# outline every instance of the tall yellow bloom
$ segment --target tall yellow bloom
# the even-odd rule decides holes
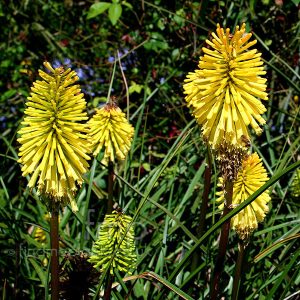
[[[83,183],[83,179],[82,175],[86,172],[89,166],[87,160],[91,159],[87,154],[89,151],[89,143],[87,142],[86,135],[87,130],[86,125],[80,122],[88,120],[86,112],[86,103],[80,89],[79,85],[73,85],[79,79],[75,71],[69,69],[65,70],[61,67],[54,69],[47,61],[43,65],[51,72],[48,74],[39,69],[39,75],[43,78],[33,83],[30,95],[26,103],[25,116],[22,126],[18,133],[20,136],[17,141],[22,145],[19,150],[19,161],[23,166],[22,168],[23,176],[33,173],[28,184],[29,188],[33,188],[37,182],[38,191],[52,201],[60,202],[64,205],[70,203],[75,211],[77,208],[73,198],[77,189],[76,182],[79,186]]]
[[[266,110],[264,106],[259,99],[265,100],[269,99],[266,92],[266,80],[260,76],[266,73],[263,69],[261,55],[256,49],[249,50],[257,41],[248,42],[253,34],[245,32],[245,24],[236,27],[235,31],[231,36],[229,28],[225,30],[218,24],[216,34],[212,33],[213,41],[205,40],[209,48],[205,47],[202,49],[205,55],[200,57],[199,68],[194,72],[189,73],[183,87],[186,95],[186,99],[197,121],[202,127],[202,132],[204,139],[208,141],[212,148],[217,150],[221,147],[247,148],[250,139],[247,126],[250,125],[255,130],[256,134],[260,134],[262,130],[259,125],[265,124],[265,120],[261,116]]]
[[[104,106],[96,111],[96,113],[93,117],[88,123],[90,129],[88,134],[94,156],[97,156],[100,151],[104,148],[104,161],[107,162],[109,161],[114,162],[115,158],[122,160],[124,160],[131,146],[131,143],[134,132],[134,128],[132,126],[127,120],[124,113],[121,110],[117,105],[113,103],[109,103]]]
[[[253,153],[245,158],[242,164],[242,168],[240,170],[234,183],[233,191],[232,206],[237,206],[242,203],[251,195],[269,180],[267,173],[257,153]],[[262,222],[269,209],[267,204],[271,199],[269,195],[269,191],[267,190],[258,197],[252,203],[232,218],[231,225],[236,231],[241,239],[247,239],[252,232],[258,227],[258,222]],[[219,197],[216,201],[224,201],[224,190],[217,193]],[[219,178],[219,186],[222,186],[224,181],[223,178]]]

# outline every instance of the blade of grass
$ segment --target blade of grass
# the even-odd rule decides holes
[[[277,249],[283,246],[289,242],[295,239],[296,239],[300,238],[300,234],[296,234],[283,239],[273,244],[264,250],[254,257],[254,262],[256,263],[263,259],[267,256],[269,255]]]
[[[46,285],[46,277],[43,270],[40,266],[34,259],[35,258],[30,257],[29,259],[28,257],[29,262],[31,263],[35,270],[44,288]]]
[[[266,300],[269,300],[274,299],[273,297],[276,292],[284,279],[285,279],[288,273],[292,267],[294,265],[300,254],[300,249],[297,249],[299,250],[295,252],[290,261],[286,266],[283,271],[281,275],[276,281],[271,290],[267,295]]]

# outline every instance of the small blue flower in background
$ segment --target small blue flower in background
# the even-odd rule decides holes
[[[88,76],[85,72],[83,68],[76,68],[75,71],[76,72],[78,76],[81,81],[88,79]]]
[[[123,57],[121,56],[125,55],[129,52],[127,48],[123,48],[125,49],[121,49],[119,52],[119,57]]]
[[[69,68],[72,67],[72,64],[70,59],[69,58],[65,58],[63,64],[67,67]]]
[[[0,116],[0,122],[1,126],[0,124],[1,128],[1,129],[5,129],[6,127],[6,120],[7,120],[6,116]]]
[[[61,61],[58,59],[54,59],[52,63],[52,66],[55,68],[59,68],[57,67],[64,66],[66,68],[71,68],[72,66],[72,64],[71,59],[67,58],[64,58],[63,61]]]
[[[120,48],[118,54],[118,58],[122,58],[121,61],[122,70],[126,71],[129,68],[136,63],[136,53],[133,51],[129,53],[129,50],[126,48]],[[114,63],[115,61],[115,57],[111,55],[108,58],[108,62],[110,63]],[[123,57],[124,56],[126,57]]]
[[[52,63],[53,68],[57,68],[61,66],[63,64],[57,59],[55,59]]]
[[[85,85],[82,89],[83,92],[88,95],[92,97],[94,97],[96,95],[94,91],[93,92],[93,87],[90,85]]]
[[[95,72],[94,71],[91,67],[86,66],[85,68],[87,71],[89,75],[89,76],[93,76]]]
[[[165,78],[163,77],[161,78],[160,79],[160,84],[163,84],[165,82]]]
[[[109,64],[110,63],[113,63],[115,61],[115,57],[114,56],[110,56],[108,59]]]

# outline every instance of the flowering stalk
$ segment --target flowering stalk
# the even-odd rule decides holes
[[[109,161],[108,166],[108,196],[107,211],[107,215],[112,213],[113,207],[113,191],[114,171],[114,163],[111,161]],[[108,273],[107,278],[107,282],[105,291],[104,296],[104,300],[110,300],[112,287],[114,276],[110,273]]]
[[[223,269],[225,258],[228,241],[229,234],[230,228],[230,220],[227,220],[222,226],[220,239],[219,246],[219,251],[215,266],[215,269],[212,283],[211,292],[211,300],[213,300],[217,299],[219,290],[219,284],[221,275],[223,271]],[[226,181],[225,186],[224,196],[225,198],[225,203],[223,213],[223,217],[227,215],[231,210],[232,208],[231,203],[232,205],[233,189],[233,182],[231,181]]]
[[[262,116],[266,109],[259,99],[267,100],[268,96],[266,92],[266,79],[260,76],[265,74],[261,54],[255,49],[248,50],[258,41],[249,41],[252,35],[251,33],[246,33],[246,25],[236,26],[235,30],[231,35],[229,27],[224,30],[218,23],[216,33],[212,32],[212,40],[206,40],[207,47],[202,48],[204,55],[200,57],[199,69],[189,73],[185,81],[184,88],[188,104],[199,125],[201,125],[203,138],[210,146],[215,154],[220,167],[223,180],[225,202],[223,216],[227,215],[231,209],[234,182],[242,165],[243,160],[247,155],[247,151],[250,146],[250,140],[249,125],[259,136],[262,132],[260,125],[264,125],[265,121]],[[219,281],[223,266],[230,227],[230,220],[222,225],[218,256],[213,277],[211,295],[212,299],[216,299],[218,295]],[[253,219],[249,219],[249,223],[253,224]],[[252,230],[246,227],[246,232]]]
[[[103,164],[108,165],[108,195],[107,212],[105,220],[110,220],[114,218],[112,214],[113,206],[113,194],[114,172],[114,163],[116,159],[124,160],[131,146],[131,143],[134,132],[133,128],[129,123],[122,111],[110,97],[110,92],[109,92],[107,104],[101,108],[97,109],[96,113],[88,123],[89,125],[89,137],[91,141],[93,155],[97,156],[101,150],[104,152]],[[104,297],[105,300],[109,300],[110,298],[112,285],[114,276],[114,272],[109,272],[106,279],[107,280]],[[108,237],[103,234],[102,237],[100,231],[100,240],[92,247],[96,250],[97,255],[91,257],[91,262],[99,260],[99,255],[102,255],[97,245],[99,245],[106,239],[104,242],[106,245]],[[103,225],[103,231],[107,230],[105,226],[109,226],[109,224]],[[113,247],[113,241],[110,242],[110,247]],[[110,252],[112,248],[106,250]],[[114,261],[110,263],[116,265]]]
[[[78,188],[83,182],[83,174],[87,172],[90,148],[86,135],[87,130],[85,122],[88,118],[85,111],[86,103],[79,86],[74,84],[79,79],[75,71],[61,67],[53,68],[49,62],[44,62],[47,73],[39,69],[39,74],[42,79],[35,81],[26,102],[25,117],[21,123],[22,127],[18,132],[19,136],[18,141],[21,145],[18,156],[21,158],[17,161],[22,164],[22,176],[32,175],[27,186],[31,189],[37,184],[38,192],[44,199],[51,214],[50,228],[51,246],[51,277],[52,299],[59,299],[59,252],[58,219],[59,208],[70,204],[73,211],[78,210],[75,200],[75,195]]]
[[[58,300],[59,298],[59,218],[58,216],[59,210],[58,206],[52,208],[50,222],[50,230],[51,252],[51,299],[54,300]]]
[[[246,250],[247,244],[242,241],[239,241],[239,250],[237,259],[235,272],[233,284],[232,295],[231,299],[234,300],[238,300],[239,298],[238,299],[240,285],[241,277],[243,266],[245,250]]]
[[[212,288],[211,299],[217,299],[218,293],[220,275],[223,268],[222,266],[225,259],[225,255],[230,225],[237,233],[242,242],[246,244],[251,234],[258,226],[258,222],[261,222],[264,218],[269,209],[267,204],[270,200],[269,192],[265,191],[254,201],[230,220],[223,224],[220,241],[219,252],[216,264]],[[225,181],[225,191],[221,191],[216,194],[219,195],[218,202],[224,200],[224,211],[223,216],[229,213],[232,207],[237,206],[247,199],[250,196],[259,188],[268,181],[267,173],[257,153],[254,153],[249,155],[243,160],[241,169],[240,169],[234,182]],[[238,287],[240,278],[240,264],[242,264],[244,245],[241,245],[239,256],[237,263],[235,281],[235,290]],[[224,182],[223,178],[219,178],[219,186],[222,186]]]
[[[104,221],[101,225],[98,240],[93,244],[92,251],[93,254],[88,261],[93,264],[95,268],[101,267],[101,272],[104,272],[104,277],[108,270],[108,275],[106,278],[106,285],[104,297],[105,300],[109,300],[114,276],[116,270],[130,274],[130,270],[136,268],[136,257],[134,239],[134,229],[132,223],[132,218],[119,211],[113,211],[112,214],[106,214]]]

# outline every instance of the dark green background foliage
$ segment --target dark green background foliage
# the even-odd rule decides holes
[[[82,89],[86,97],[89,115],[106,100],[114,62],[118,50],[130,94],[130,122],[135,126],[136,132],[128,160],[115,168],[120,177],[115,180],[115,201],[130,215],[136,217],[137,274],[152,270],[158,275],[150,281],[143,279],[128,282],[119,290],[113,289],[113,299],[124,299],[128,294],[130,299],[156,299],[160,294],[172,300],[183,291],[195,299],[204,299],[209,294],[209,281],[217,252],[218,231],[211,234],[194,256],[190,255],[189,262],[180,272],[176,280],[171,280],[170,275],[198,238],[199,210],[202,196],[206,149],[200,138],[200,131],[186,107],[182,90],[182,83],[187,73],[195,69],[206,39],[218,23],[231,28],[243,22],[258,40],[257,49],[262,53],[266,64],[269,98],[266,115],[267,122],[263,135],[253,139],[252,149],[260,154],[271,177],[299,159],[299,33],[300,33],[298,0],[228,1],[113,1],[114,9],[108,9],[93,18],[86,18],[93,1],[46,1],[42,0],[2,1],[0,3],[0,150],[0,290],[4,297],[11,298],[15,295],[18,299],[40,299],[48,296],[49,256],[49,225],[44,216],[48,211],[34,191],[26,190],[27,178],[22,178],[17,159],[18,144],[16,140],[16,133],[22,119],[25,101],[32,82],[38,78],[38,71],[45,59],[56,65],[70,66],[78,72]],[[300,283],[299,248],[299,201],[291,196],[289,188],[293,174],[289,174],[272,186],[272,201],[269,215],[250,240],[242,281],[240,299],[283,299],[296,292]],[[67,208],[61,216],[62,276],[63,297],[74,299],[84,294],[94,295],[98,281],[95,273],[79,251],[89,252],[106,210],[107,170],[98,164],[95,172],[86,175],[87,184],[78,193],[79,212],[75,215]],[[227,297],[231,294],[234,266],[237,254],[237,237],[232,231],[221,288],[222,294]],[[210,201],[206,219],[207,231],[221,215],[214,202],[218,172],[215,168],[211,186]],[[119,65],[117,65],[112,94],[116,97],[120,107],[126,111],[126,89]],[[37,227],[42,227],[46,233],[46,242],[42,243],[33,237]],[[276,243],[281,239],[287,239],[278,248]],[[181,290],[175,291],[169,283],[177,285]],[[88,184],[90,175],[94,182],[93,186]],[[151,201],[145,199],[142,194],[151,196]],[[261,253],[268,248],[267,255]],[[64,253],[71,253],[64,259]],[[141,210],[136,210],[142,202]],[[122,178],[132,185],[125,184]],[[179,136],[184,131],[188,134]]]

